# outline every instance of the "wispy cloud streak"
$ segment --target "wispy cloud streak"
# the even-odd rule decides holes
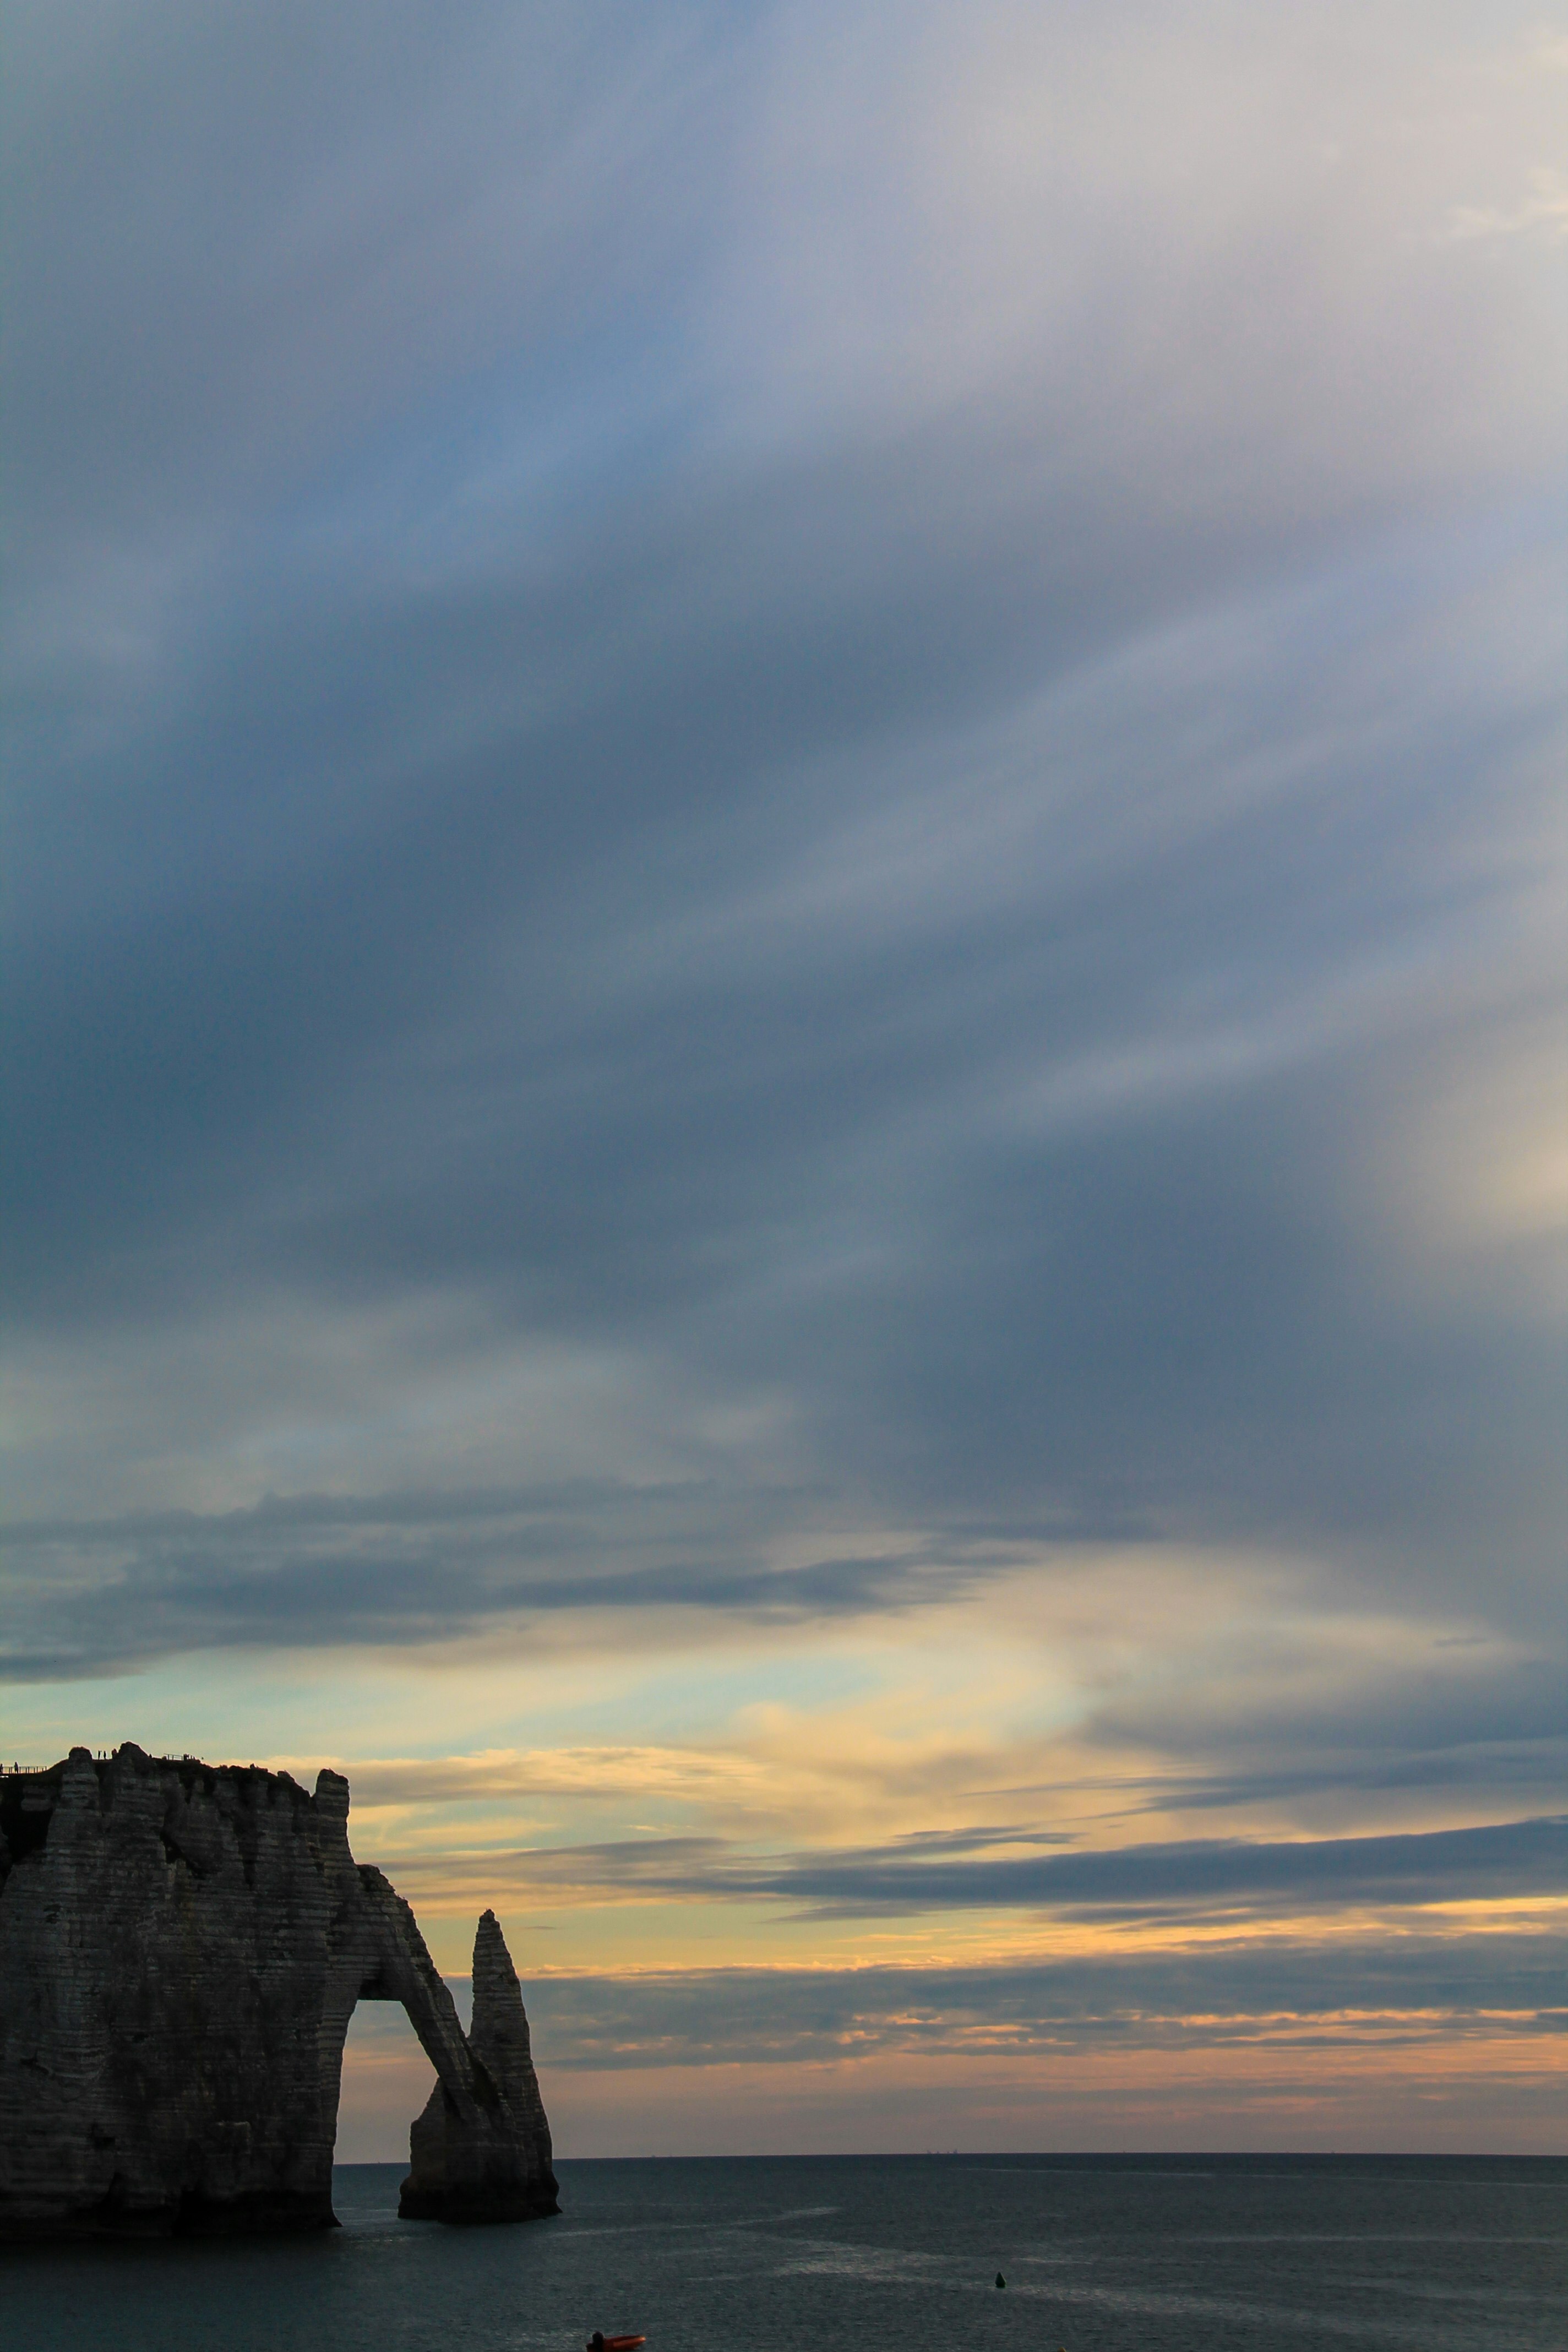
[[[1544,1817],[1467,1829],[1363,1837],[1289,1841],[1192,1840],[1089,1852],[991,1854],[973,1848],[1061,1843],[1060,1835],[1005,1829],[906,1841],[878,1850],[757,1859],[713,1838],[684,1837],[609,1842],[579,1847],[444,1856],[437,1866],[443,1889],[458,1889],[473,1877],[514,1890],[619,1898],[783,1902],[822,1917],[858,1917],[961,1909],[1028,1909],[1104,1920],[1152,1918],[1179,1913],[1209,1917],[1560,1896],[1568,1879],[1568,1817]],[[431,1864],[412,1853],[398,1867],[411,1884],[428,1874]]]

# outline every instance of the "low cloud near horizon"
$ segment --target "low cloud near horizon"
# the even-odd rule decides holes
[[[1249,1868],[1247,1934],[1284,1933],[1255,1874],[1334,1850],[1300,1950],[1371,1920],[1358,1969],[1436,1949],[1459,1916],[1474,2010],[1525,2008],[1516,1906],[1551,1939],[1542,1861],[1568,1752],[1563,1531],[1568,1521],[1568,1024],[1563,572],[1568,22],[1508,5],[1060,11],[1011,5],[257,10],[60,0],[12,10],[5,40],[6,911],[4,991],[7,1520],[0,1598],[0,1747],[33,1761],[79,1738],[343,1766],[361,1855],[403,1872],[448,1969],[484,1900],[538,1902],[539,1968],[636,1994],[639,2050],[721,1969],[958,1969],[982,1931],[1025,1969],[1046,1890],[1113,1884],[1104,1964],[1175,1872]],[[1307,2144],[1385,2061],[1324,2026],[1292,2115]],[[1496,2105],[1482,2068],[1450,2113],[1542,2146],[1544,2104]],[[1222,2011],[1231,1961],[1193,1947],[1170,2015]],[[765,2091],[745,2077],[721,2144],[773,2144]],[[1153,2145],[1176,2095],[1116,2112]],[[882,2125],[927,2146],[916,2091]],[[1415,2145],[1426,2126],[1414,2073],[1395,2102]]]

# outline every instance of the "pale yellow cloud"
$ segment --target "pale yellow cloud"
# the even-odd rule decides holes
[[[1451,210],[1449,234],[1454,239],[1510,238],[1534,234],[1558,239],[1568,237],[1568,176],[1551,167],[1540,167],[1529,173],[1529,193],[1510,205],[1457,205]]]
[[[1568,1309],[1568,1045],[1554,1010],[1532,1022],[1514,1020],[1498,1035],[1482,1024],[1470,1051],[1442,1069],[1426,1072],[1415,1113],[1396,1124],[1385,1166],[1392,1232],[1400,1255],[1417,1258],[1424,1280],[1441,1271],[1455,1285],[1481,1277],[1493,1286],[1513,1275],[1510,1296],[1529,1313],[1557,1318]],[[1552,843],[1549,867],[1557,918],[1568,921],[1568,848]]]
[[[772,1644],[777,1683],[800,1696],[751,1699],[714,1671],[704,1691],[709,1719],[683,1738],[492,1745],[423,1757],[374,1752],[274,1759],[308,1781],[321,1760],[349,1773],[356,1845],[435,1914],[480,1907],[504,1887],[552,1914],[627,1909],[701,1914],[700,1937],[757,1935],[732,1915],[716,1927],[708,1893],[679,1896],[641,1885],[629,1864],[616,1884],[587,1858],[576,1877],[568,1855],[610,1843],[693,1837],[748,1853],[843,1850],[983,1830],[994,1856],[1052,1837],[1095,1849],[1226,1833],[1268,1837],[1455,1825],[1507,1812],[1495,1779],[1472,1793],[1409,1773],[1384,1788],[1324,1776],[1314,1722],[1329,1694],[1352,1725],[1402,1673],[1460,1699],[1468,1685],[1520,1664],[1525,1653],[1454,1612],[1423,1624],[1332,1597],[1300,1561],[1163,1549],[1035,1558],[973,1601]],[[457,1728],[442,1699],[447,1676],[428,1677],[424,1732]],[[537,1685],[525,1673],[493,1707],[526,1718]],[[491,1713],[479,1676],[451,1690],[472,1720]],[[655,1709],[631,1678],[625,1706],[646,1719]],[[1540,1810],[1539,1791],[1524,1790],[1518,1811]]]
[[[499,1748],[434,1758],[367,1759],[352,1764],[352,1792],[356,1816],[391,1809],[562,1796],[632,1800],[657,1794],[703,1800],[732,1799],[737,1789],[761,1784],[762,1768],[738,1753],[663,1746],[608,1744],[552,1748]]]

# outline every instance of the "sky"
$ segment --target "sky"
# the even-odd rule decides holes
[[[1568,1757],[1568,799],[1565,795],[1568,13],[1501,0],[708,5],[194,6],[13,0],[4,64],[5,1424],[0,1748],[39,1763],[78,1741],[349,1773],[355,1853],[390,1872],[461,1996],[479,1911],[497,1908],[524,1982],[545,2098],[564,2155],[871,2148],[1559,2148]],[[400,2011],[361,2007],[351,2037],[339,2153],[395,2158],[430,2076]]]

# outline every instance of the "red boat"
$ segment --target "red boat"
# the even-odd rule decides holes
[[[596,2331],[584,2348],[586,2352],[638,2352],[647,2340],[645,2336],[637,2334],[607,2336]]]

